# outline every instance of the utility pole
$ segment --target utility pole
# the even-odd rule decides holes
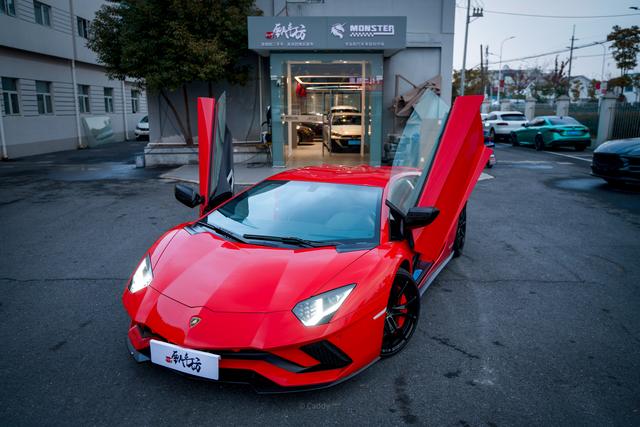
[[[503,46],[506,41],[510,40],[515,38],[515,36],[511,36],[503,39],[500,46],[499,65],[498,78],[497,99],[499,105],[500,101],[501,88],[503,84],[502,77],[502,58]]]
[[[483,93],[486,97],[485,82],[485,74],[483,56],[483,47],[481,43],[480,45],[480,70],[481,82],[481,86],[483,90]]]
[[[483,8],[473,8],[473,12],[471,15],[471,0],[467,0],[466,20],[465,27],[464,49],[463,54],[463,60],[461,73],[460,80],[460,95],[464,95],[465,91],[465,80],[466,58],[468,38],[468,31],[469,25],[471,21],[470,18],[473,17],[483,17]]]
[[[568,86],[567,93],[568,95],[571,87],[571,80],[572,62],[574,46],[575,36],[575,23],[573,26],[573,30],[571,39],[570,52],[569,64],[568,73]]]
[[[489,71],[489,47],[487,44],[485,47],[485,63],[486,61],[485,68],[486,75],[485,88],[485,95],[487,92],[487,86],[486,88],[487,84],[489,87],[490,99],[492,95],[492,86],[491,75]]]
[[[466,18],[465,29],[464,49],[463,54],[463,60],[460,81],[460,94],[461,96],[465,94],[465,80],[466,58],[467,49],[468,33],[468,29],[470,21],[470,6],[471,0],[467,0]]]

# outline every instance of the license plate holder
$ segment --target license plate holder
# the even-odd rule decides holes
[[[211,353],[185,348],[172,344],[156,340],[151,340],[150,344],[151,362],[158,365],[184,373],[213,380],[219,380],[219,364],[220,356]]]

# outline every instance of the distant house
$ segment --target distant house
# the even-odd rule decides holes
[[[571,78],[570,91],[569,95],[570,95],[572,101],[581,101],[579,100],[585,101],[589,99],[588,90],[591,84],[591,79],[588,78],[582,75],[572,76]],[[577,82],[580,82],[580,93],[578,99],[574,100],[573,94],[571,90]],[[598,95],[596,92],[596,98]]]

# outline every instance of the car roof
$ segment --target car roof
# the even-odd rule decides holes
[[[488,114],[513,114],[524,115],[522,112],[518,111],[492,111],[492,112]]]
[[[389,181],[392,175],[392,167],[386,166],[375,167],[367,165],[353,166],[331,165],[322,165],[318,166],[311,166],[287,170],[279,173],[268,178],[268,180],[282,180],[305,181],[336,183],[373,186],[378,187],[385,187]]]

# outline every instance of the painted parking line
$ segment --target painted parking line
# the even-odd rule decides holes
[[[479,181],[487,180],[492,179],[495,177],[484,172],[482,172],[478,180]]]
[[[574,155],[572,155],[561,153],[549,151],[546,151],[546,153],[564,157],[570,158],[587,162],[591,163],[591,158],[585,158]]]

